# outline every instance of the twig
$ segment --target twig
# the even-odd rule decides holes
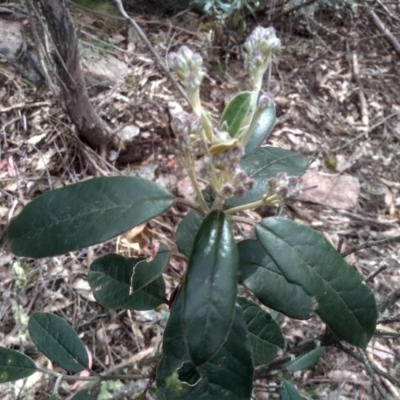
[[[378,308],[378,311],[382,313],[388,308],[400,299],[400,290],[396,290],[398,291],[395,291],[379,304],[377,308]]]
[[[258,225],[257,224],[257,222],[248,218],[241,217],[237,216],[232,216],[231,219],[232,221],[242,223],[248,224],[254,226]]]
[[[379,393],[382,399],[388,400],[389,398],[383,389],[381,385],[376,376],[376,374],[372,367],[370,362],[367,357],[364,350],[360,349],[358,351],[360,355],[361,360],[364,365],[367,372],[370,377],[373,384],[375,386]]]
[[[146,35],[133,19],[127,14],[122,4],[121,0],[113,0],[116,4],[121,15],[125,18],[131,23],[139,37],[141,38],[148,48],[161,68],[172,83],[178,90],[185,100],[190,104],[190,101],[188,96],[184,90],[174,77],[166,66],[161,59],[161,58],[150,42]]]
[[[355,81],[358,86],[358,92],[360,104],[361,116],[361,121],[364,126],[368,126],[369,124],[368,105],[365,96],[362,83],[360,79],[360,70],[356,51],[352,53],[352,58],[353,76]]]
[[[395,378],[389,374],[385,372],[376,366],[372,364],[370,364],[374,372],[380,376],[386,379],[395,386],[400,387],[400,381]],[[348,348],[340,342],[339,342],[335,344],[336,347],[361,362],[363,362],[362,357],[350,349]]]
[[[385,117],[367,130],[368,131],[363,132],[343,145],[335,148],[330,152],[336,152],[340,150],[342,150],[350,145],[356,141],[364,137],[365,136],[367,136],[378,127],[393,117],[400,114],[399,112],[395,112]]]
[[[136,21],[142,24],[149,25],[154,25],[165,26],[188,34],[195,37],[200,38],[201,35],[196,32],[183,28],[179,26],[175,26],[170,23],[170,21],[166,22],[154,20],[146,20],[138,18],[135,18]],[[82,5],[70,0],[66,1],[76,7],[89,12],[93,14],[103,16],[112,19],[123,21],[126,19],[121,17],[108,13],[103,12],[83,6]],[[96,40],[100,40],[97,38],[96,36]],[[110,42],[106,44],[111,44]]]
[[[370,248],[372,247],[395,242],[400,241],[400,235],[390,238],[374,241],[367,241],[348,250],[340,254],[344,257],[345,257],[353,253],[363,249]]]
[[[309,352],[313,350],[319,346],[324,347],[334,345],[339,342],[339,339],[328,330],[326,332],[312,339],[308,340],[302,344],[296,347],[287,350],[286,354],[278,357],[268,364],[259,368],[255,370],[254,375],[254,379],[263,379],[267,377],[271,372],[275,372],[281,369],[285,363],[291,360],[293,355],[298,356]]]
[[[395,36],[393,34],[376,14],[373,9],[369,4],[366,9],[368,18],[369,18],[372,23],[383,36],[390,45],[397,55],[400,57],[400,44],[397,40]]]
[[[23,108],[27,109],[35,107],[51,106],[51,103],[47,101],[41,101],[39,102],[30,103],[22,102],[18,103],[8,107],[2,108],[0,109],[0,113],[4,113],[8,112],[12,110],[23,109]]]
[[[377,269],[369,274],[364,280],[365,283],[372,281],[378,274],[387,269],[389,265],[388,264],[386,261],[382,261],[379,265]]]
[[[382,324],[388,324],[393,323],[400,322],[400,316],[398,315],[396,315],[396,316],[379,319],[377,322],[377,325]]]

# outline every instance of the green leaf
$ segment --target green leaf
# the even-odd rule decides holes
[[[168,267],[170,259],[170,252],[166,245],[161,244],[159,249],[154,259],[149,262],[143,260],[137,263],[134,269],[132,284],[134,292],[139,291],[158,278],[164,271]]]
[[[309,319],[313,310],[313,304],[312,297],[307,294],[301,286],[288,281],[260,243],[256,240],[249,239],[238,243],[239,259],[239,282],[251,290],[260,301],[265,305],[275,310],[277,310],[292,318],[301,319]]]
[[[183,312],[183,294],[181,289],[177,296],[170,315],[164,335],[163,350],[163,357],[157,368],[157,400],[219,400],[223,399],[236,400],[249,400],[252,392],[253,369],[250,346],[248,342],[247,331],[243,319],[243,314],[240,307],[236,307],[235,317],[227,340],[215,356],[201,367],[196,368],[189,360],[189,355],[185,344],[181,316]]]
[[[255,366],[266,364],[274,358],[279,348],[283,349],[286,345],[279,326],[271,316],[258,305],[254,302],[244,297],[238,297],[237,302],[239,304],[243,311],[244,320],[249,334],[249,338],[252,349],[253,358]]]
[[[118,308],[123,308],[139,310],[148,310],[153,309],[161,304],[165,301],[165,284],[161,274],[168,265],[170,256],[164,245],[152,262],[147,263],[143,258],[128,258],[115,254],[111,254],[98,258],[91,264],[88,276],[88,281],[96,301],[105,307],[113,309]],[[133,293],[131,294],[131,285],[132,283]]]
[[[236,95],[227,105],[222,115],[219,126],[223,130],[226,123],[228,130],[231,137],[236,137],[240,133],[240,129],[249,112],[251,99],[251,92],[241,92]]]
[[[204,219],[196,236],[184,281],[183,289],[184,303],[184,311],[182,317],[186,341],[193,365],[201,366],[216,354],[227,338],[234,317],[237,288],[237,273],[238,261],[237,250],[230,221],[224,212],[215,210],[209,213]]]
[[[364,284],[361,276],[348,264],[331,244],[319,233],[305,226],[283,218],[269,218],[263,220],[260,226],[255,227],[258,240],[289,282],[302,286],[305,291],[314,298],[316,303],[316,312],[321,318],[339,338],[359,347],[365,348],[374,332],[378,315],[374,296],[371,290]]]
[[[62,318],[52,314],[41,312],[35,312],[29,319],[28,327],[31,338],[40,352],[47,356],[53,362],[55,362],[67,371],[75,373],[88,368],[88,355],[84,345],[72,327]]]
[[[9,349],[5,347],[0,347],[0,384],[14,381],[28,377],[38,371],[34,362],[30,358],[23,354],[14,350]]]
[[[280,392],[281,400],[301,400],[301,397],[294,385],[289,381],[286,380],[282,382],[282,388]]]
[[[273,101],[271,101],[271,106],[263,110],[260,114],[255,116],[256,120],[256,124],[249,140],[245,148],[245,157],[247,156],[260,146],[269,135],[275,123],[276,117],[275,106]]]
[[[54,256],[102,242],[126,231],[166,211],[174,203],[169,191],[154,183],[137,177],[105,177],[92,179],[65,187],[47,192],[29,203],[18,216],[11,220],[8,230],[8,238],[12,252],[16,255],[37,258]]]
[[[323,356],[325,349],[324,347],[318,347],[313,350],[303,355],[296,358],[285,363],[287,370],[292,371],[297,371],[307,369],[313,367],[322,356]]]
[[[289,176],[300,176],[306,171],[308,164],[308,158],[290,151],[275,147],[263,147],[256,150],[248,156],[242,159],[240,163],[240,168],[247,172],[249,177],[254,179],[255,183],[254,188],[246,192],[244,196],[227,201],[226,206],[231,207],[246,204],[260,200],[266,192],[266,182],[269,178],[274,177],[280,172],[284,172]]]
[[[95,400],[95,397],[91,394],[89,389],[85,389],[76,393],[71,399],[72,400]]]
[[[58,400],[61,398],[55,394],[54,394],[50,396],[48,400]]]
[[[177,229],[176,234],[176,238],[177,244],[179,251],[187,257],[190,257],[195,237],[201,224],[203,217],[197,212],[192,210],[186,215],[180,223]]]

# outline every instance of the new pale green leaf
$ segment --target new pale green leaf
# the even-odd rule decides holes
[[[234,138],[240,133],[240,129],[245,121],[250,109],[251,96],[251,92],[241,92],[236,95],[227,105],[222,115],[220,122],[220,129],[224,129],[225,125],[227,126],[228,130],[230,136]]]
[[[67,371],[75,373],[88,368],[88,355],[84,345],[72,327],[62,318],[52,314],[41,312],[35,312],[29,319],[28,327],[31,338],[40,352],[47,356],[53,362],[55,362]]]
[[[8,229],[8,238],[12,252],[16,255],[37,258],[54,256],[102,242],[126,231],[166,211],[173,203],[172,196],[167,190],[152,182],[140,178],[138,177],[112,177],[96,178],[44,193],[26,206],[19,215],[12,220]]]
[[[374,296],[371,290],[364,284],[361,276],[350,266],[330,243],[319,233],[305,226],[283,218],[266,218],[256,229],[257,238],[261,243],[265,250],[288,281],[300,286],[311,296],[315,299],[316,307],[315,311],[339,338],[357,346],[365,348],[374,332],[378,315]]]
[[[30,358],[23,354],[14,350],[4,347],[0,347],[0,384],[10,382],[29,377],[31,375],[37,372],[37,368],[34,362]]]
[[[223,344],[228,336],[234,316],[237,287],[237,275],[238,261],[237,250],[230,221],[223,211],[212,211],[204,219],[196,236],[184,281],[183,289],[184,303],[182,319],[186,342],[191,359],[195,366],[200,366],[212,358]]]

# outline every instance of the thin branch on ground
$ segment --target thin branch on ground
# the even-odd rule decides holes
[[[343,145],[335,148],[330,151],[332,152],[337,152],[346,148],[358,140],[368,136],[371,133],[378,127],[386,122],[393,117],[398,115],[400,114],[399,112],[395,112],[385,117],[379,121],[367,130],[358,135],[354,138],[347,142]]]
[[[154,57],[156,61],[162,69],[166,75],[172,83],[178,90],[185,100],[190,104],[189,98],[185,91],[182,87],[173,76],[168,68],[164,63],[159,55],[150,42],[146,35],[143,31],[138,25],[126,12],[122,4],[121,0],[113,0],[116,4],[121,15],[131,23],[135,30],[138,35],[146,45]]]
[[[374,241],[367,241],[348,250],[340,254],[344,257],[348,257],[347,256],[360,250],[370,248],[376,246],[392,243],[400,241],[400,235],[398,235],[393,237],[385,239]]]
[[[372,281],[376,276],[388,268],[389,265],[388,264],[386,261],[382,261],[379,265],[377,269],[369,274],[364,280],[365,283]]]
[[[382,324],[388,324],[393,323],[400,322],[400,317],[399,315],[395,315],[395,316],[379,319],[377,322],[377,325]]]
[[[380,303],[377,308],[378,308],[378,311],[382,313],[383,312],[391,306],[400,299],[400,290],[396,290],[398,291],[395,291]]]
[[[370,364],[374,372],[378,375],[386,379],[391,383],[396,386],[400,388],[400,381],[395,378],[378,367],[372,364]],[[362,357],[344,345],[340,342],[339,342],[334,345],[338,348],[343,351],[347,354],[361,362],[363,362]]]
[[[389,398],[383,389],[382,386],[376,376],[376,374],[372,367],[372,366],[366,355],[364,350],[360,349],[358,349],[359,354],[363,364],[373,384],[377,390],[380,395],[382,399],[388,400]]]
[[[386,26],[383,22],[377,15],[374,11],[372,7],[368,6],[366,9],[367,15],[369,19],[372,23],[383,36],[398,56],[400,57],[400,44],[396,38],[393,34]]]

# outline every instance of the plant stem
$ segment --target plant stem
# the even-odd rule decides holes
[[[226,214],[232,214],[249,209],[253,209],[264,205],[267,205],[264,199],[262,199],[251,203],[249,203],[239,206],[231,208],[225,211]]]
[[[196,211],[203,215],[207,212],[206,211],[196,204],[190,201],[179,197],[175,197],[174,199],[175,203],[181,204],[190,208],[191,208]]]
[[[191,166],[191,167],[187,169],[188,173],[189,176],[201,207],[204,212],[207,212],[209,209],[207,205],[203,195],[198,184],[198,183],[194,170],[193,166]]]
[[[98,381],[115,380],[128,379],[126,380],[148,379],[149,377],[143,375],[137,374],[124,374],[106,375],[86,376],[66,375],[55,372],[47,369],[37,368],[37,371],[51,375],[63,380],[72,381],[91,381],[95,382]]]

